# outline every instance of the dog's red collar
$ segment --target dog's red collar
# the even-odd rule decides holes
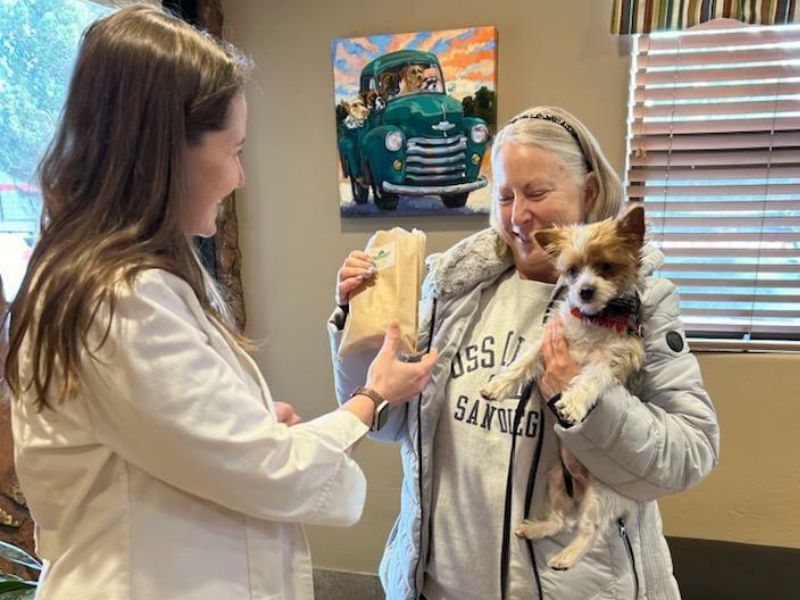
[[[572,307],[570,312],[574,317],[582,319],[584,322],[614,330],[618,333],[626,333],[639,337],[643,337],[643,327],[638,321],[636,315],[630,314],[606,315],[601,314],[595,315],[587,315],[583,313],[576,307]]]

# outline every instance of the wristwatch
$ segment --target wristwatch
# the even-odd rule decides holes
[[[372,389],[364,386],[358,386],[352,393],[350,397],[351,398],[357,395],[364,395],[372,399],[375,405],[375,409],[372,423],[370,427],[371,431],[378,431],[388,422],[390,403],[379,394],[379,393]]]

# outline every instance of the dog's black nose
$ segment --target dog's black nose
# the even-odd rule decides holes
[[[580,297],[584,302],[588,302],[592,300],[595,291],[594,288],[585,287],[580,289]]]

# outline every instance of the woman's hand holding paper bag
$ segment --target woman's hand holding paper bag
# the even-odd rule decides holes
[[[374,391],[391,406],[399,405],[420,394],[430,379],[432,370],[438,359],[438,351],[435,347],[428,353],[422,355],[419,361],[411,363],[402,361],[398,355],[401,345],[399,323],[393,320],[388,326],[381,349],[370,365],[367,378],[366,387]],[[372,422],[376,407],[374,401],[356,391],[352,398],[342,405],[342,409],[349,411],[367,424]]]
[[[345,322],[339,352],[341,357],[380,347],[389,322],[398,321],[400,329],[400,351],[406,354],[416,354],[418,306],[423,275],[423,264],[425,249],[425,234],[417,230],[410,232],[396,227],[388,231],[377,231],[370,239],[364,252],[356,251],[351,253],[338,273],[337,282],[337,304],[342,307],[348,307],[349,313]]]
[[[367,386],[377,391],[392,405],[400,404],[419,394],[430,379],[432,369],[438,358],[438,350],[434,348],[417,362],[412,363],[401,361],[398,355],[401,345],[399,324],[393,320],[387,330],[382,347],[370,366],[367,378]]]
[[[377,270],[374,259],[366,252],[358,250],[354,250],[349,255],[340,269],[337,274],[337,285],[335,302],[339,306],[344,307],[349,304],[350,295],[356,290],[366,281],[373,278],[377,274]]]

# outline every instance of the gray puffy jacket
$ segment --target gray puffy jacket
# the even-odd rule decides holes
[[[532,492],[529,516],[536,516],[546,509],[546,475],[553,460],[558,460],[557,440],[566,445],[595,476],[622,494],[637,501],[637,510],[596,545],[572,570],[562,572],[549,569],[546,561],[571,541],[572,532],[536,541],[528,547],[536,585],[529,598],[549,600],[672,600],[680,598],[655,499],[693,487],[710,472],[718,460],[719,434],[715,412],[703,385],[698,363],[687,347],[680,319],[677,290],[670,281],[648,276],[642,299],[641,317],[645,328],[646,366],[628,389],[618,386],[606,394],[583,422],[565,429],[545,410],[546,424],[538,444],[528,487]],[[420,313],[418,349],[437,347],[441,353],[431,381],[419,398],[393,410],[388,423],[374,439],[400,442],[404,474],[400,513],[391,532],[380,567],[380,575],[388,600],[416,600],[421,592],[429,540],[433,436],[436,429],[451,362],[470,323],[480,317],[478,310],[481,292],[513,266],[510,257],[497,257],[497,235],[489,228],[468,237],[445,252],[429,257]],[[368,352],[341,359],[337,358],[344,314],[337,310],[329,324],[337,397],[342,403],[356,386],[364,381],[373,354]],[[659,251],[650,247],[644,261],[648,273],[659,267],[663,259]]]

